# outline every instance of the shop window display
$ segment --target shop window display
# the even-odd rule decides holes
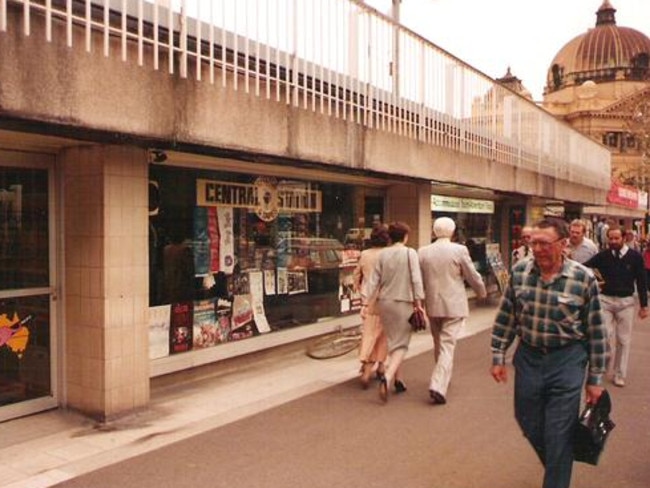
[[[361,303],[352,286],[352,273],[360,252],[360,243],[350,239],[354,214],[364,215],[362,209],[353,209],[355,186],[192,169],[152,166],[150,174],[150,358],[157,358],[169,354],[212,346],[356,311]]]

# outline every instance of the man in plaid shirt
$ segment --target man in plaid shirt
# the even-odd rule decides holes
[[[491,373],[496,382],[506,382],[505,353],[515,337],[519,336],[518,346],[513,359],[515,371],[515,416],[524,434],[536,452],[545,468],[543,488],[566,488],[570,486],[573,460],[573,435],[579,413],[582,385],[585,384],[587,403],[595,403],[603,392],[602,384],[607,358],[606,330],[603,321],[596,280],[588,269],[576,262],[565,258],[563,253],[569,233],[565,221],[550,218],[539,221],[533,228],[531,243],[534,259],[520,261],[512,269],[512,275],[503,297],[493,326],[491,343],[493,358]],[[585,377],[587,364],[589,365],[586,384]]]

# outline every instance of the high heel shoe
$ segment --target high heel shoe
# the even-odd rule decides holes
[[[378,367],[377,371],[376,369],[375,379],[378,381],[380,381],[383,376],[384,376],[385,372],[383,369],[383,366],[380,364]]]
[[[368,388],[372,371],[373,364],[369,362],[364,362],[362,365],[362,371],[360,379],[360,382],[363,389],[367,389]]]
[[[378,391],[380,400],[385,404],[388,400],[388,387],[386,378],[383,374],[379,381],[379,389]]]
[[[394,390],[396,394],[400,394],[406,392],[407,390],[406,386],[403,381],[399,380],[395,380],[394,385]]]

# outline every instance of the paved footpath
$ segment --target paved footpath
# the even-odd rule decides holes
[[[99,429],[72,417],[67,427],[19,442],[4,447],[4,424],[0,424],[0,469],[7,475],[40,465],[31,475],[0,486],[32,488],[55,486],[62,488],[90,487],[155,488],[194,486],[207,487],[302,487],[515,488],[533,488],[541,486],[542,468],[515,424],[512,411],[512,383],[497,386],[489,376],[489,328],[495,308],[474,308],[465,339],[458,346],[455,370],[447,406],[429,405],[426,386],[433,362],[428,334],[416,334],[405,370],[408,393],[391,397],[387,405],[380,404],[375,387],[361,391],[356,380],[357,361],[353,356],[318,362],[298,354],[236,374],[199,381],[155,392],[152,408],[142,415]],[[576,464],[573,487],[645,488],[650,485],[650,388],[647,372],[650,366],[650,320],[635,327],[629,384],[624,388],[610,387],[614,403],[613,417],[617,424],[599,467]],[[48,427],[41,414],[30,418]],[[59,421],[66,415],[54,412]]]

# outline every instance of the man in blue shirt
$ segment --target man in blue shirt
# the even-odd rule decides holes
[[[505,364],[505,352],[518,335],[519,339],[513,362],[515,370],[515,416],[525,436],[534,449],[545,468],[543,488],[569,488],[571,479],[573,460],[573,437],[580,407],[581,393],[584,383],[587,403],[595,403],[603,392],[602,382],[607,358],[606,330],[603,322],[596,280],[592,273],[583,266],[564,255],[568,232],[567,223],[558,219],[544,219],[533,227],[531,239],[533,259],[519,261],[513,268],[509,284],[504,293],[493,327],[491,345],[493,357],[491,373],[496,382],[506,382],[508,374]],[[586,384],[584,375],[589,364]]]

